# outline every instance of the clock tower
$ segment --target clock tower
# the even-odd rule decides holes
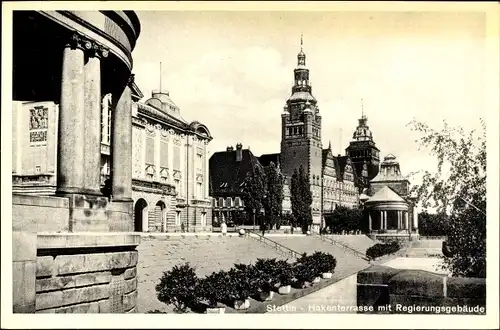
[[[306,56],[302,49],[303,41],[301,36],[301,49],[297,57],[297,66],[294,70],[294,83],[291,94],[287,101],[282,114],[282,129],[281,150],[280,163],[281,161],[282,172],[289,181],[295,169],[299,169],[301,164],[309,178],[313,201],[311,206],[313,219],[312,231],[318,230],[321,223],[321,189],[322,155],[321,130],[321,117],[317,101],[312,94],[312,91],[309,74],[309,70],[306,66]]]

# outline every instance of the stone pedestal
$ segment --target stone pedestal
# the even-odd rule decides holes
[[[13,261],[13,267],[12,271],[13,279],[13,313],[34,313],[36,304],[35,291],[36,254],[36,233],[22,232],[14,231],[12,235]]]
[[[138,253],[136,249],[140,242],[140,235],[134,234],[109,233],[96,235],[92,233],[63,233],[61,234],[39,235],[37,242],[38,256],[36,260],[36,291],[36,313],[132,313],[136,311],[137,284],[137,269]]]

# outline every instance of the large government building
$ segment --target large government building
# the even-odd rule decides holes
[[[281,115],[281,152],[256,157],[247,149],[242,149],[241,143],[237,145],[235,150],[231,147],[224,151],[214,153],[210,159],[211,194],[214,198],[214,223],[218,224],[222,220],[235,213],[240,214],[243,209],[241,202],[241,188],[247,172],[255,166],[266,167],[272,162],[278,166],[285,179],[283,211],[290,212],[290,180],[295,170],[303,166],[308,176],[313,197],[312,208],[313,224],[311,229],[317,233],[324,223],[324,215],[334,210],[337,206],[358,207],[360,202],[359,196],[363,189],[369,187],[369,181],[377,175],[379,166],[379,151],[373,140],[372,134],[367,124],[367,118],[363,115],[353,135],[353,139],[346,151],[346,155],[334,155],[330,145],[324,149],[322,143],[322,119],[317,99],[313,96],[309,75],[309,70],[306,65],[306,55],[301,48],[297,60],[297,66],[294,70],[294,83],[290,96],[287,100]],[[219,169],[224,165],[224,170]]]

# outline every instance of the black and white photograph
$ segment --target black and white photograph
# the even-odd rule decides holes
[[[408,2],[188,2],[49,2],[7,2],[2,4],[2,328],[16,328],[15,322],[32,322],[23,326],[42,327],[61,322],[56,314],[123,314],[118,318],[109,317],[110,327],[223,327],[231,319],[235,328],[425,327],[456,328],[498,328],[498,241],[499,3],[449,2],[412,4]],[[81,327],[99,326],[88,316],[64,326]],[[51,323],[37,323],[37,317],[50,317]]]

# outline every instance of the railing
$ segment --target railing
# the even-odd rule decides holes
[[[302,254],[287,247],[268,238],[252,230],[247,230],[245,233],[246,236],[251,238],[276,250],[280,253],[285,256],[289,256],[293,258],[299,258]]]
[[[313,236],[317,237],[322,240],[334,245],[337,245],[355,254],[361,258],[367,261],[370,261],[370,258],[364,254],[343,243],[337,241],[324,235],[315,235]]]

